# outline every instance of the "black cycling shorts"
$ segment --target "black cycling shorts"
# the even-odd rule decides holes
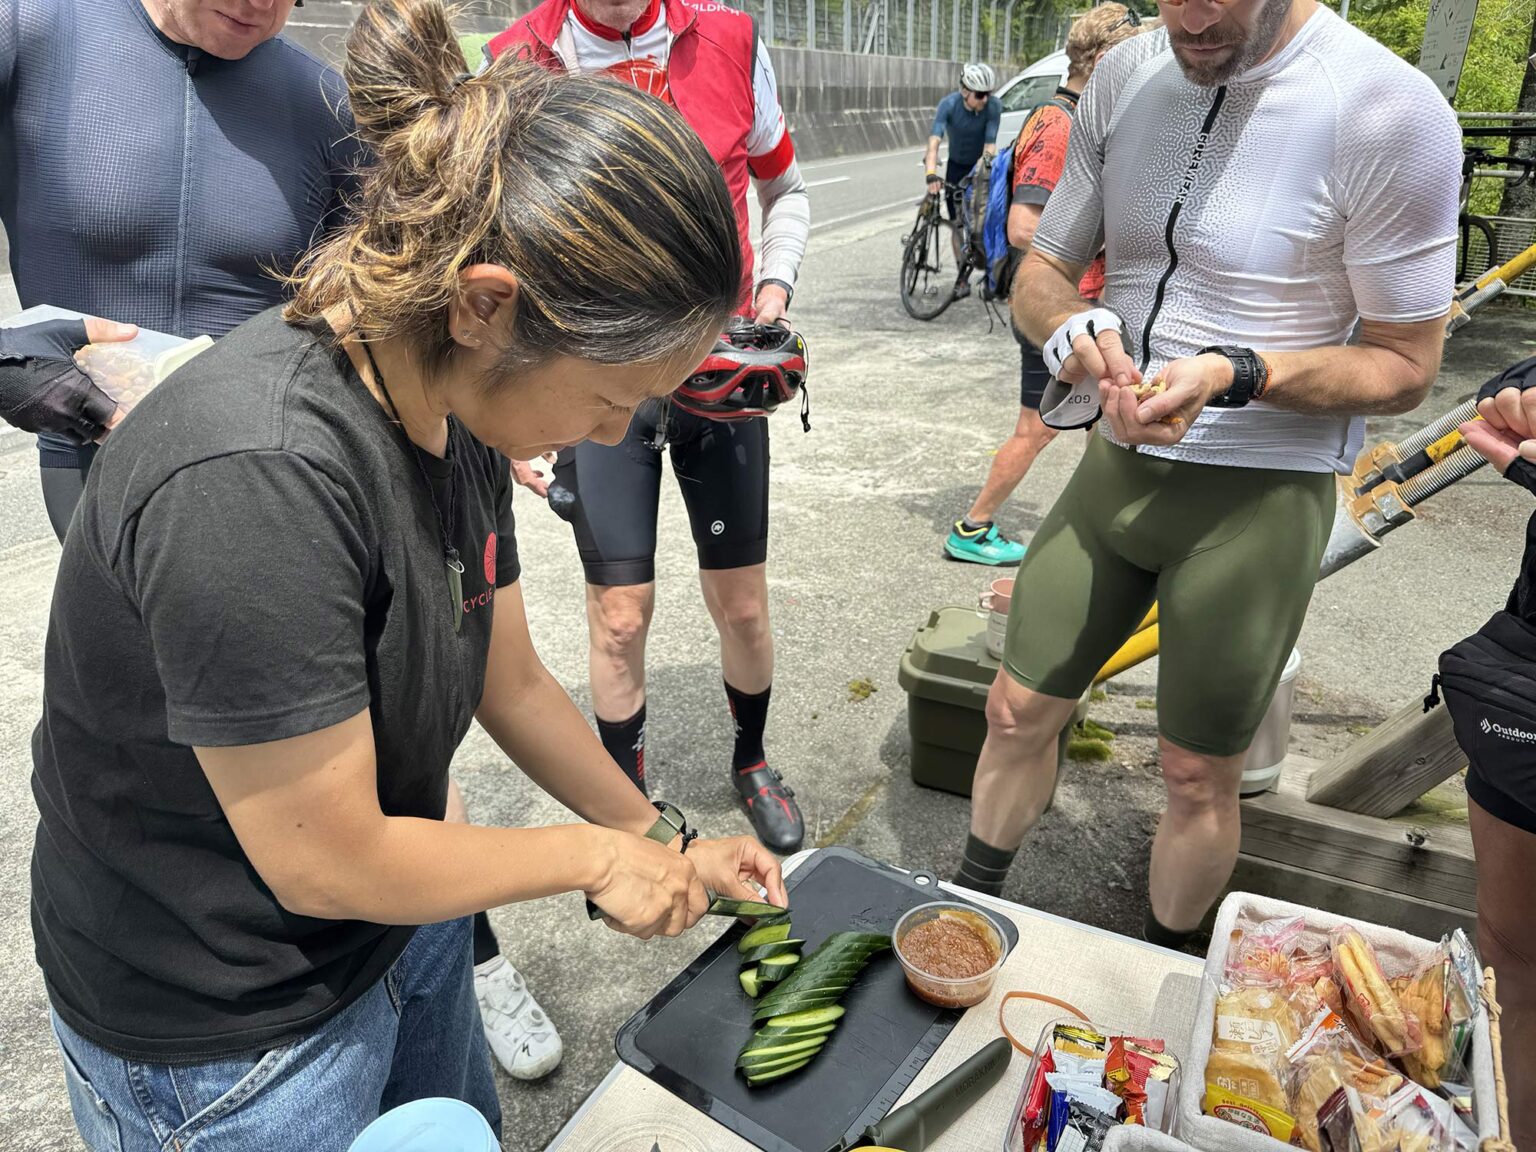
[[[572,525],[588,583],[599,587],[653,583],[663,454],[652,447],[656,424],[637,416],[623,442],[615,447],[586,442],[561,452],[554,469],[554,482],[575,498],[562,508],[560,493],[552,493],[552,503]],[[769,446],[768,420],[713,421],[671,408],[668,449],[695,540],[701,570],[733,569],[764,563],[767,555]]]
[[[1051,377],[1040,351],[1014,325],[1011,330],[1020,347],[1021,361],[1020,407],[1038,412],[1045,389]]]
[[[945,190],[945,203],[948,213],[948,218],[952,221],[958,220],[961,209],[961,192],[957,185],[976,167],[977,160],[973,160],[970,164],[961,164],[951,159],[946,161],[945,178],[947,186]]]

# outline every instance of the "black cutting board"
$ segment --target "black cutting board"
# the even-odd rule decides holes
[[[893,952],[877,953],[841,1002],[848,1010],[812,1064],[783,1080],[752,1089],[735,1070],[736,1057],[753,1032],[752,1002],[741,990],[736,942],[746,929],[738,923],[620,1028],[615,1040],[618,1056],[627,1064],[767,1152],[824,1152],[885,1116],[958,1021],[962,1011],[935,1008],[911,994]],[[841,847],[817,850],[787,878],[794,937],[806,939],[806,955],[834,932],[853,930],[890,933],[903,912],[928,901],[960,899],[939,889],[932,873],[903,873]],[[1017,928],[1005,917],[993,916],[1005,933],[1010,951],[1017,940]]]

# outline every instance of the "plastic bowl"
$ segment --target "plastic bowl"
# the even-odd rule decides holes
[[[912,991],[926,1001],[943,1008],[968,1008],[985,1000],[991,991],[1006,954],[1006,939],[1002,930],[991,916],[970,905],[947,901],[923,904],[910,910],[897,921],[892,937],[893,948]],[[912,962],[904,950],[905,937],[917,926],[940,918],[957,920],[980,936],[994,957],[991,967],[977,975],[958,979],[939,976],[925,971]]]

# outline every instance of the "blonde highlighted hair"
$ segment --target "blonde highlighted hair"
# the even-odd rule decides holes
[[[659,359],[723,327],[741,299],[742,261],[732,203],[717,164],[687,124],[663,103],[618,82],[553,73],[510,55],[470,78],[442,0],[373,0],[360,15],[348,38],[344,73],[358,133],[374,153],[348,223],[310,252],[290,279],[296,295],[284,313],[292,322],[314,322],[337,305],[350,305],[341,336],[355,331],[373,339],[404,336],[424,362],[434,363],[449,351],[448,314],[465,268],[482,262],[506,266],[520,282],[506,367],[567,355],[609,364]]]
[[[1106,3],[1095,7],[1072,23],[1067,39],[1066,48],[1071,72],[1081,75],[1091,72],[1099,56],[1105,51],[1145,30],[1145,22],[1134,16],[1126,5],[1121,3]]]

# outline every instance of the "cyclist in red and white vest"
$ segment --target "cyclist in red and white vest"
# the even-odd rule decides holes
[[[547,68],[612,75],[671,104],[694,129],[719,164],[735,208],[743,257],[742,314],[764,324],[780,320],[789,306],[809,231],[809,200],[786,126],[769,57],[750,15],[720,5],[679,0],[547,0],[486,45],[487,60],[518,51]],[[800,848],[805,826],[792,791],[766,762],[763,743],[774,664],[766,581],[769,443],[768,420],[714,421],[672,407],[663,432],[692,526],[704,598],[720,635],[723,681],[736,731],[730,776],[763,844],[783,854]],[[573,527],[586,574],[592,695],[599,733],[607,750],[638,786],[645,791],[645,644],[653,611],[657,515],[662,469],[656,422],[641,413],[619,446],[585,443],[560,453],[550,482],[522,463],[513,466],[520,483],[545,496]],[[754,261],[747,205],[748,186],[754,184],[762,211],[761,242]]]

